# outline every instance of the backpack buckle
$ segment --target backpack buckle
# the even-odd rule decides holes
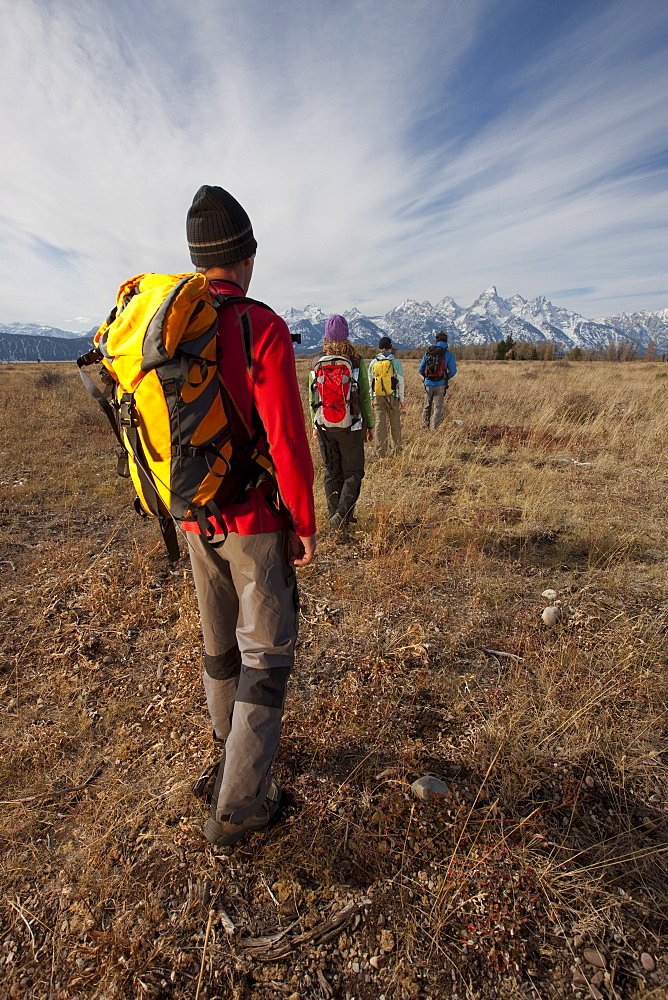
[[[121,426],[127,429],[140,426],[134,402],[134,398],[132,394],[125,392],[121,398],[119,409],[119,421]]]
[[[105,356],[96,346],[95,348],[78,358],[76,363],[79,368],[97,363]]]
[[[117,475],[123,478],[130,478],[129,465],[129,461],[127,452],[124,446],[120,444],[118,444],[115,449],[115,453],[117,458],[117,467],[116,469]]]

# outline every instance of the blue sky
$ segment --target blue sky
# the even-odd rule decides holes
[[[184,221],[193,193],[204,182],[232,190],[251,215],[259,247],[251,293],[280,309],[314,302],[327,311],[384,312],[408,298],[437,302],[447,294],[466,307],[487,285],[496,284],[501,295],[541,295],[590,317],[668,306],[668,109],[668,4],[663,0],[410,0],[163,0],[21,0],[4,19],[0,48],[0,173],[0,322],[38,322],[82,332],[104,318],[123,279],[143,271],[188,271]]]

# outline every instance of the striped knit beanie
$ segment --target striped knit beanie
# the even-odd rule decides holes
[[[249,217],[237,200],[228,192],[220,187],[204,185],[196,193],[187,216],[186,231],[191,260],[196,267],[231,266],[255,254],[257,246]]]

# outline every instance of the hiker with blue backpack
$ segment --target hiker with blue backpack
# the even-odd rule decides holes
[[[348,525],[355,520],[354,513],[365,472],[364,442],[373,440],[373,415],[366,369],[349,338],[349,326],[344,316],[334,314],[326,321],[323,354],[315,364],[309,376],[309,396],[313,430],[313,436],[317,438],[325,470],[324,485],[330,524],[344,539],[348,537]]]
[[[377,455],[381,458],[387,456],[390,436],[392,443],[392,449],[397,455],[401,450],[401,416],[405,409],[404,373],[402,362],[394,356],[394,348],[390,337],[384,336],[378,342],[379,353],[369,363],[368,374],[374,412]]]
[[[444,411],[444,402],[449,381],[457,374],[456,362],[453,355],[448,349],[448,340],[443,330],[436,335],[436,343],[428,348],[422,359],[418,370],[424,381],[424,402],[422,414],[422,428],[436,430],[442,422]]]

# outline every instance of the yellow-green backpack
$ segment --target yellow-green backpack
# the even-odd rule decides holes
[[[393,363],[391,358],[376,359],[371,368],[373,383],[373,392],[375,396],[388,396],[393,394],[396,387],[397,381],[395,376]]]

